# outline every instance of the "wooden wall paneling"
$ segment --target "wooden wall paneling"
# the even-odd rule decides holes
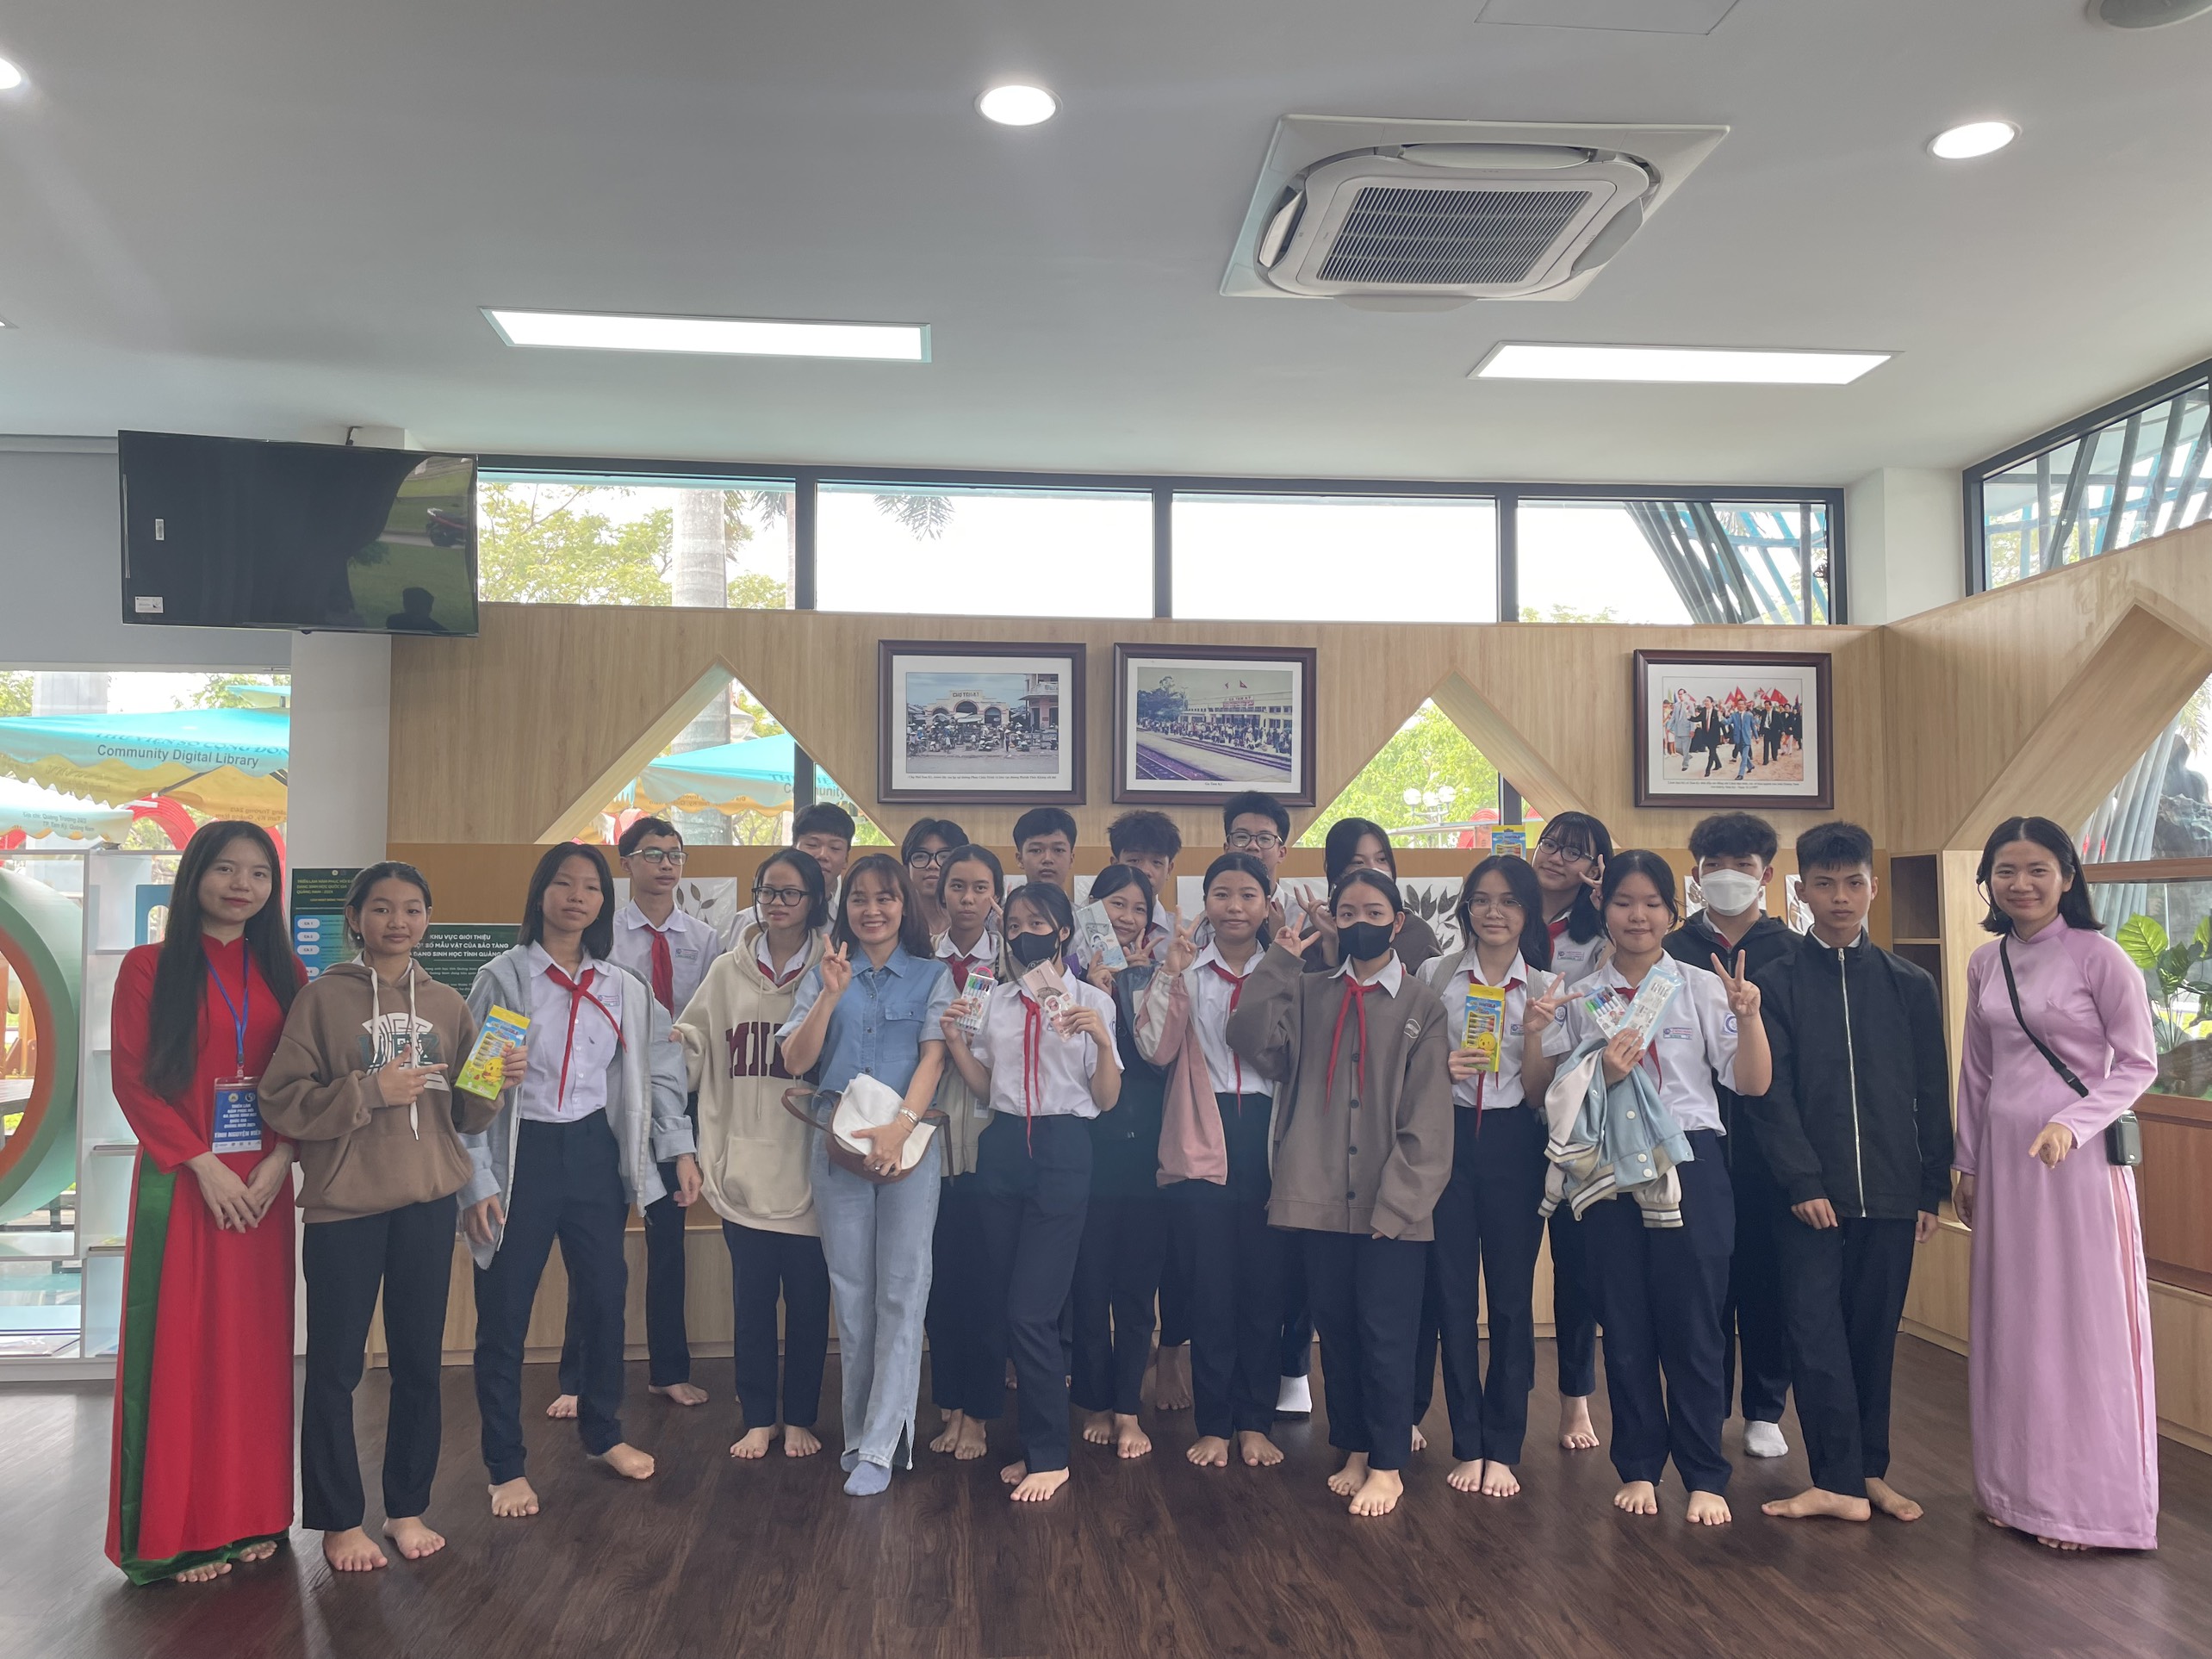
[[[2155,1282],[2150,1289],[2153,1361],[2160,1432],[2202,1451],[2212,1453],[2212,1296]]]
[[[1968,1333],[1970,1233],[1949,1214],[1948,1206],[1935,1235],[1916,1248],[1914,1268],[1904,1309],[1904,1329],[1957,1352],[1965,1352]]]
[[[2137,1105],[2143,1140],[2143,1161],[2136,1172],[2142,1214],[2144,1248],[2152,1277],[2200,1292],[2212,1293],[2212,1209],[2205,1201],[2212,1190],[2212,1103],[2151,1094]]]

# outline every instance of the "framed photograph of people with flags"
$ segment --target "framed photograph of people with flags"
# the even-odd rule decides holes
[[[1117,643],[1115,649],[1115,772],[1113,800],[1122,803],[1190,805],[1252,790],[1264,791],[1292,807],[1314,804],[1314,651],[1311,649],[1178,647],[1164,650]]]
[[[1635,798],[1638,808],[1669,806],[1830,810],[1834,803],[1830,702],[1830,656],[1825,653],[1637,651],[1633,657]]]

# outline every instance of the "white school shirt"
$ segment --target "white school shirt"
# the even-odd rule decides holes
[[[780,986],[792,982],[805,964],[816,935],[810,932],[803,934],[799,944],[791,957],[780,965],[774,959],[767,931],[764,927],[755,935],[755,960],[772,983]]]
[[[1003,938],[987,924],[978,939],[973,954],[964,954],[952,941],[949,931],[939,934],[933,943],[935,958],[945,963],[952,978],[954,997],[960,996],[965,975],[970,972],[981,972],[997,979],[1003,950]]]
[[[1657,1086],[1659,1098],[1685,1132],[1701,1128],[1725,1134],[1714,1089],[1714,1073],[1733,1080],[1737,1051],[1737,1023],[1719,978],[1708,970],[1675,961],[1683,980],[1662,1010],[1642,1062]],[[1563,1019],[1547,1032],[1543,1048],[1548,1055],[1563,1056],[1601,1033],[1582,997],[1576,997],[1563,1008]],[[1611,963],[1581,985],[1583,991],[1610,992],[1624,1012],[1635,995],[1616,966]]]
[[[1500,1041],[1500,1066],[1495,1073],[1482,1073],[1453,1084],[1453,1100],[1458,1107],[1493,1109],[1523,1104],[1526,1098],[1521,1076],[1524,1022],[1531,979],[1537,977],[1546,989],[1553,981],[1553,974],[1536,975],[1517,952],[1506,974],[1504,1021]],[[1481,980],[1478,950],[1470,946],[1456,959],[1438,956],[1419,970],[1421,981],[1438,991],[1449,1014],[1456,1017],[1455,1047],[1463,1036],[1469,986]]]
[[[1028,991],[1016,982],[1001,982],[993,988],[979,1031],[970,1042],[971,1053],[991,1074],[989,1104],[994,1111],[1015,1116],[1065,1115],[1088,1119],[1100,1115],[1089,1087],[1098,1058],[1096,1040],[1084,1034],[1066,1038],[1055,1030]],[[1070,976],[1066,986],[1073,1000],[1102,1014],[1111,1044],[1115,1017],[1113,999],[1087,983]]]
[[[1211,941],[1204,947],[1184,975],[1192,1016],[1212,1086],[1217,1094],[1237,1093],[1274,1097],[1276,1082],[1263,1077],[1229,1047],[1225,1027],[1235,997],[1240,994],[1250,970],[1258,966],[1267,948],[1256,945],[1245,974],[1234,974]]]
[[[1383,968],[1370,980],[1359,982],[1367,985],[1381,987],[1388,994],[1395,997],[1401,985],[1405,971],[1402,960],[1393,950],[1385,956]],[[1344,959],[1332,971],[1330,978],[1349,978],[1353,973],[1354,963],[1349,959]]]
[[[606,1107],[606,1073],[619,1048],[624,975],[614,966],[585,956],[575,978],[580,985],[588,972],[592,982],[572,1003],[571,991],[556,983],[548,972],[559,967],[540,945],[532,944],[527,954],[531,1022],[526,1039],[531,1056],[518,1106],[521,1118],[546,1122],[575,1122]]]
[[[1609,941],[1602,928],[1588,941],[1575,941],[1567,931],[1569,916],[1563,916],[1547,925],[1551,935],[1552,971],[1564,975],[1567,985],[1572,987],[1595,972],[1600,956],[1606,954]]]
[[[626,904],[615,918],[611,956],[615,964],[635,973],[650,988],[653,985],[652,941],[656,932],[667,939],[670,959],[673,1005],[672,1016],[685,1010],[714,960],[726,947],[713,926],[675,908],[662,925],[656,926],[633,902]]]

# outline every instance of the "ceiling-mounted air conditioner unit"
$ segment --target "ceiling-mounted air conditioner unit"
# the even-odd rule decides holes
[[[1281,121],[1221,291],[1229,295],[1334,299],[1385,308],[1442,308],[1482,300],[1571,298],[1619,250],[1681,179],[1725,134],[1723,127],[1627,127],[1451,121],[1392,121],[1293,116]],[[1344,140],[1363,138],[1387,140],[1346,147]]]

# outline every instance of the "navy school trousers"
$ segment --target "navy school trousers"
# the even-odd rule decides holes
[[[1018,1429],[1026,1463],[1031,1472],[1065,1469],[1069,1454],[1067,1358],[1062,1326],[1089,1201],[1092,1138],[1084,1120],[1059,1114],[1026,1119],[1000,1113],[979,1139],[978,1159],[984,1235],[1005,1338],[1018,1382]]]
[[[1299,1230],[1294,1234],[1304,1259],[1309,1305],[1320,1336],[1323,1398],[1330,1445],[1349,1453],[1365,1453],[1373,1469],[1401,1469],[1409,1455],[1413,1425],[1414,1354],[1429,1245],[1356,1233]]]

